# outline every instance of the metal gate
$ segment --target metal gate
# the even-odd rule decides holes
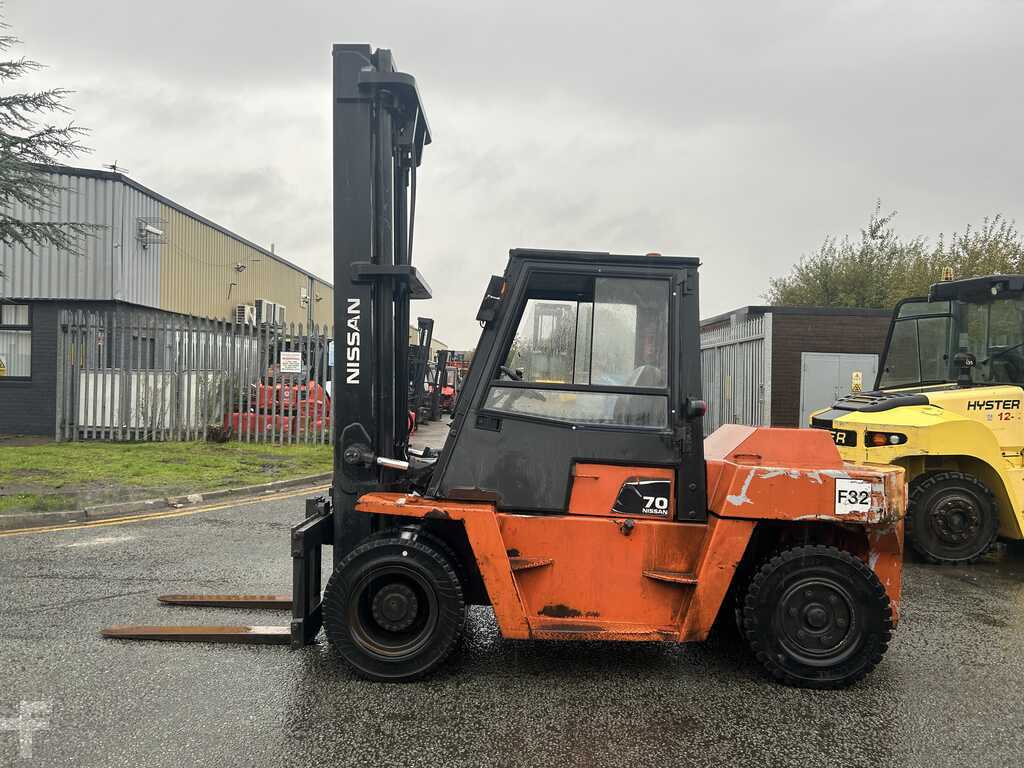
[[[327,443],[331,438],[333,361],[331,351],[332,329],[327,326],[254,325],[211,319],[122,310],[103,313],[62,311],[58,330],[57,400],[55,434],[57,440],[93,439],[143,441],[204,440],[212,436],[222,440],[283,443]]]
[[[771,314],[765,315],[700,333],[703,395],[709,407],[703,421],[705,437],[723,424],[732,423],[754,426],[771,425]]]

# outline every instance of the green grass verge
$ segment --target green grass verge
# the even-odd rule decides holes
[[[332,455],[330,446],[277,446],[237,443],[122,443],[84,442],[18,446],[0,446],[0,513],[70,509],[92,504],[216,490],[222,488],[256,484],[331,471]]]

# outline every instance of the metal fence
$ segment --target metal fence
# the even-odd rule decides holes
[[[761,316],[701,333],[701,358],[703,391],[708,409],[703,421],[705,436],[724,424],[733,423],[755,426],[769,425],[771,421],[771,314]]]
[[[326,326],[236,324],[230,321],[124,311],[100,313],[63,311],[60,318],[57,341],[57,402],[55,432],[57,440],[167,441],[212,439],[279,443],[329,443],[333,416],[330,343],[334,333]]]

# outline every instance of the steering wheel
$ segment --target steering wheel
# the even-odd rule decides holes
[[[499,368],[499,372],[507,376],[510,380],[517,381],[522,381],[522,376],[512,369],[502,364]]]
[[[1008,353],[1024,347],[1024,341],[1021,342],[993,353],[980,363],[987,364],[996,358],[1004,355]]]
[[[546,398],[543,394],[531,389],[520,389],[516,388],[510,396],[510,402],[519,397],[528,397],[526,398],[546,402]],[[499,372],[513,381],[520,382],[524,381],[522,375],[504,364],[499,367]]]
[[[993,353],[981,363],[990,365],[989,374],[990,378],[995,379],[993,369],[990,364],[998,358],[1000,358],[1005,366],[1009,381],[1001,383],[1017,383],[1021,381],[1021,375],[1020,366],[1017,360],[1012,357],[1007,357],[1008,353],[1016,351],[1024,346],[1024,342],[1019,343]]]

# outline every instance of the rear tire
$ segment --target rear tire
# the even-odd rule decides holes
[[[361,676],[378,681],[410,681],[427,675],[445,660],[460,641],[465,622],[466,610],[462,585],[450,552],[431,537],[393,531],[372,536],[359,545],[341,561],[328,582],[322,604],[323,624],[329,641],[342,658]]]
[[[994,495],[982,482],[972,475],[950,471],[924,475],[911,483],[906,521],[906,537],[913,549],[930,563],[949,565],[975,562],[994,546],[998,532],[998,515]]]
[[[892,609],[883,585],[863,561],[835,547],[808,545],[785,550],[766,561],[751,580],[743,604],[743,633],[756,657],[776,680],[787,685],[811,688],[841,688],[855,683],[878,664],[887,648],[892,632]]]

